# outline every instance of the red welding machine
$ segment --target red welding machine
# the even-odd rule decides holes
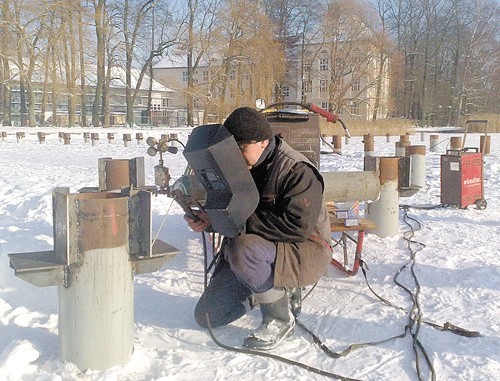
[[[450,205],[465,208],[470,205],[475,204],[478,209],[485,209],[487,204],[484,198],[483,175],[483,155],[479,152],[477,148],[466,148],[459,150],[447,150],[446,154],[441,156],[441,203],[445,205]]]

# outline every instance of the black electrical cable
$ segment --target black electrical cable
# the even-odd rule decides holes
[[[419,380],[423,381],[421,365],[420,352],[423,356],[431,373],[431,379],[434,381],[437,377],[432,362],[427,353],[423,345],[418,338],[422,320],[422,315],[419,297],[421,289],[414,267],[416,254],[427,246],[413,239],[416,230],[420,230],[421,224],[418,220],[408,215],[408,207],[403,207],[404,213],[403,220],[410,230],[403,233],[403,239],[406,240],[408,249],[410,253],[410,261],[399,269],[394,278],[394,282],[408,293],[412,301],[412,308],[409,314],[410,333],[413,339],[413,345],[416,361],[416,369]],[[410,271],[415,287],[414,293],[407,287],[398,281],[399,274],[410,265]],[[415,226],[409,221],[411,221],[417,225]],[[417,244],[417,248],[413,247]]]
[[[286,358],[267,352],[263,352],[230,346],[224,344],[217,339],[211,327],[209,320],[208,313],[206,314],[207,326],[208,330],[211,337],[214,342],[223,349],[239,353],[242,353],[250,355],[255,355],[269,358],[295,366],[302,368],[310,372],[325,376],[327,377],[344,381],[361,381],[358,379],[346,377],[333,373],[324,371],[320,369],[295,361]]]

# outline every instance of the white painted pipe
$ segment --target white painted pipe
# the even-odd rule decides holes
[[[61,356],[63,360],[73,363],[81,370],[91,369],[104,370],[118,365],[123,366],[129,361],[133,351],[134,324],[133,273],[128,251],[128,197],[113,197],[105,195],[106,199],[98,199],[99,193],[94,196],[83,196],[75,202],[77,220],[69,223],[78,223],[77,237],[70,237],[78,247],[78,263],[70,265],[66,287],[59,285],[59,332]]]
[[[426,186],[426,147],[422,145],[417,145],[413,146],[406,146],[406,156],[411,157],[410,176],[410,187],[414,187],[423,188]]]
[[[380,182],[380,198],[376,201],[367,203],[367,207],[365,211],[365,217],[375,223],[376,227],[372,232],[380,237],[394,236],[399,232],[399,203],[398,180],[398,171],[399,157],[379,157]]]
[[[131,142],[131,134],[123,134],[123,137],[124,147],[128,147],[130,142]]]
[[[321,172],[325,185],[324,196],[325,202],[337,202],[357,200],[359,201],[374,200],[378,199],[380,194],[380,182],[378,174],[373,171],[354,171],[350,172]]]
[[[406,148],[406,147],[408,144],[408,142],[404,141],[396,141],[395,144],[395,155],[396,157],[400,157],[405,156]]]
[[[92,146],[97,146],[99,142],[99,134],[97,133],[91,133],[91,136]]]

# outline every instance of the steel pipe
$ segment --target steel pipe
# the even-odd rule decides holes
[[[399,157],[379,157],[379,162],[380,196],[376,201],[367,203],[367,207],[365,211],[365,217],[375,223],[376,227],[372,232],[381,237],[393,236],[397,234],[399,229],[399,204],[398,181],[398,173]]]
[[[356,200],[360,201],[375,200],[379,198],[380,192],[380,181],[378,175],[372,171],[354,171],[350,172],[321,172],[325,185],[324,196],[325,202],[338,202]]]

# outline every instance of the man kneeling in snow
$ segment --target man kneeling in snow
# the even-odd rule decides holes
[[[251,108],[245,107],[234,110],[223,125],[234,137],[259,191],[260,201],[254,213],[248,218],[244,232],[236,237],[225,240],[221,250],[223,255],[207,288],[195,307],[195,319],[202,327],[207,327],[207,315],[211,326],[215,327],[228,324],[244,315],[246,311],[259,303],[262,315],[262,324],[255,332],[244,340],[244,347],[260,350],[268,350],[276,347],[293,331],[296,317],[300,311],[300,288],[316,283],[325,272],[331,259],[330,232],[329,218],[323,199],[323,180],[319,172],[305,156],[293,149],[278,136],[274,136],[265,115]],[[204,212],[198,212],[197,220],[184,217],[193,231],[201,232],[211,226],[208,217]]]

